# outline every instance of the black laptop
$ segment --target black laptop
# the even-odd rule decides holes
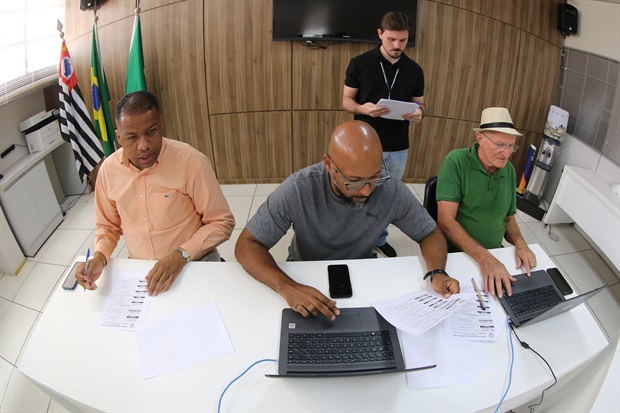
[[[511,323],[516,327],[545,320],[568,311],[586,301],[606,288],[606,285],[569,299],[565,299],[556,284],[545,270],[531,271],[531,278],[524,274],[512,276],[518,280],[512,284],[512,293],[510,297],[504,292],[500,302],[509,316]]]
[[[282,316],[278,371],[278,375],[267,375],[273,377],[301,377],[344,376],[378,374],[412,371],[436,367],[434,365],[406,370],[396,329],[371,307],[363,308],[342,308],[334,322],[321,315],[317,316],[304,317],[291,309],[283,309]]]

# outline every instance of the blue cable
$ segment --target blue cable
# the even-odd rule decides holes
[[[253,363],[243,372],[238,376],[235,378],[230,382],[228,384],[224,389],[221,394],[219,399],[218,404],[217,412],[220,413],[221,404],[223,397],[230,386],[248,372],[251,368],[260,363],[265,362],[277,362],[277,360],[273,359],[262,359]]]
[[[514,350],[511,330],[509,322],[509,318],[506,319],[506,320],[508,327],[508,332],[510,340],[511,352],[511,361],[509,377],[509,382],[505,392],[504,393],[499,403],[494,412],[495,413],[496,413],[503,402],[511,386],[512,377],[514,361]]]

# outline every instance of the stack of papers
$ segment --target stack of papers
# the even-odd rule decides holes
[[[379,106],[383,106],[389,108],[390,112],[387,114],[380,117],[394,120],[404,120],[403,115],[411,113],[418,109],[419,105],[418,103],[386,99],[380,99],[376,105]]]

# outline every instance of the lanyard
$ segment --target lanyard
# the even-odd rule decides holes
[[[391,86],[388,82],[387,77],[382,63],[380,60],[380,64],[382,71],[384,79],[388,92],[388,100],[390,99],[391,95],[391,91],[394,85],[400,69],[400,67],[397,68],[395,75],[391,84]]]

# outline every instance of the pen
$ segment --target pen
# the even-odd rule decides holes
[[[471,280],[475,291],[477,295],[480,306],[482,310],[486,310],[486,308],[479,289],[473,277]]]
[[[88,248],[86,256],[85,265],[84,275],[87,275],[88,271],[89,260],[90,252],[90,248]],[[84,286],[84,290],[85,292],[85,288]]]

